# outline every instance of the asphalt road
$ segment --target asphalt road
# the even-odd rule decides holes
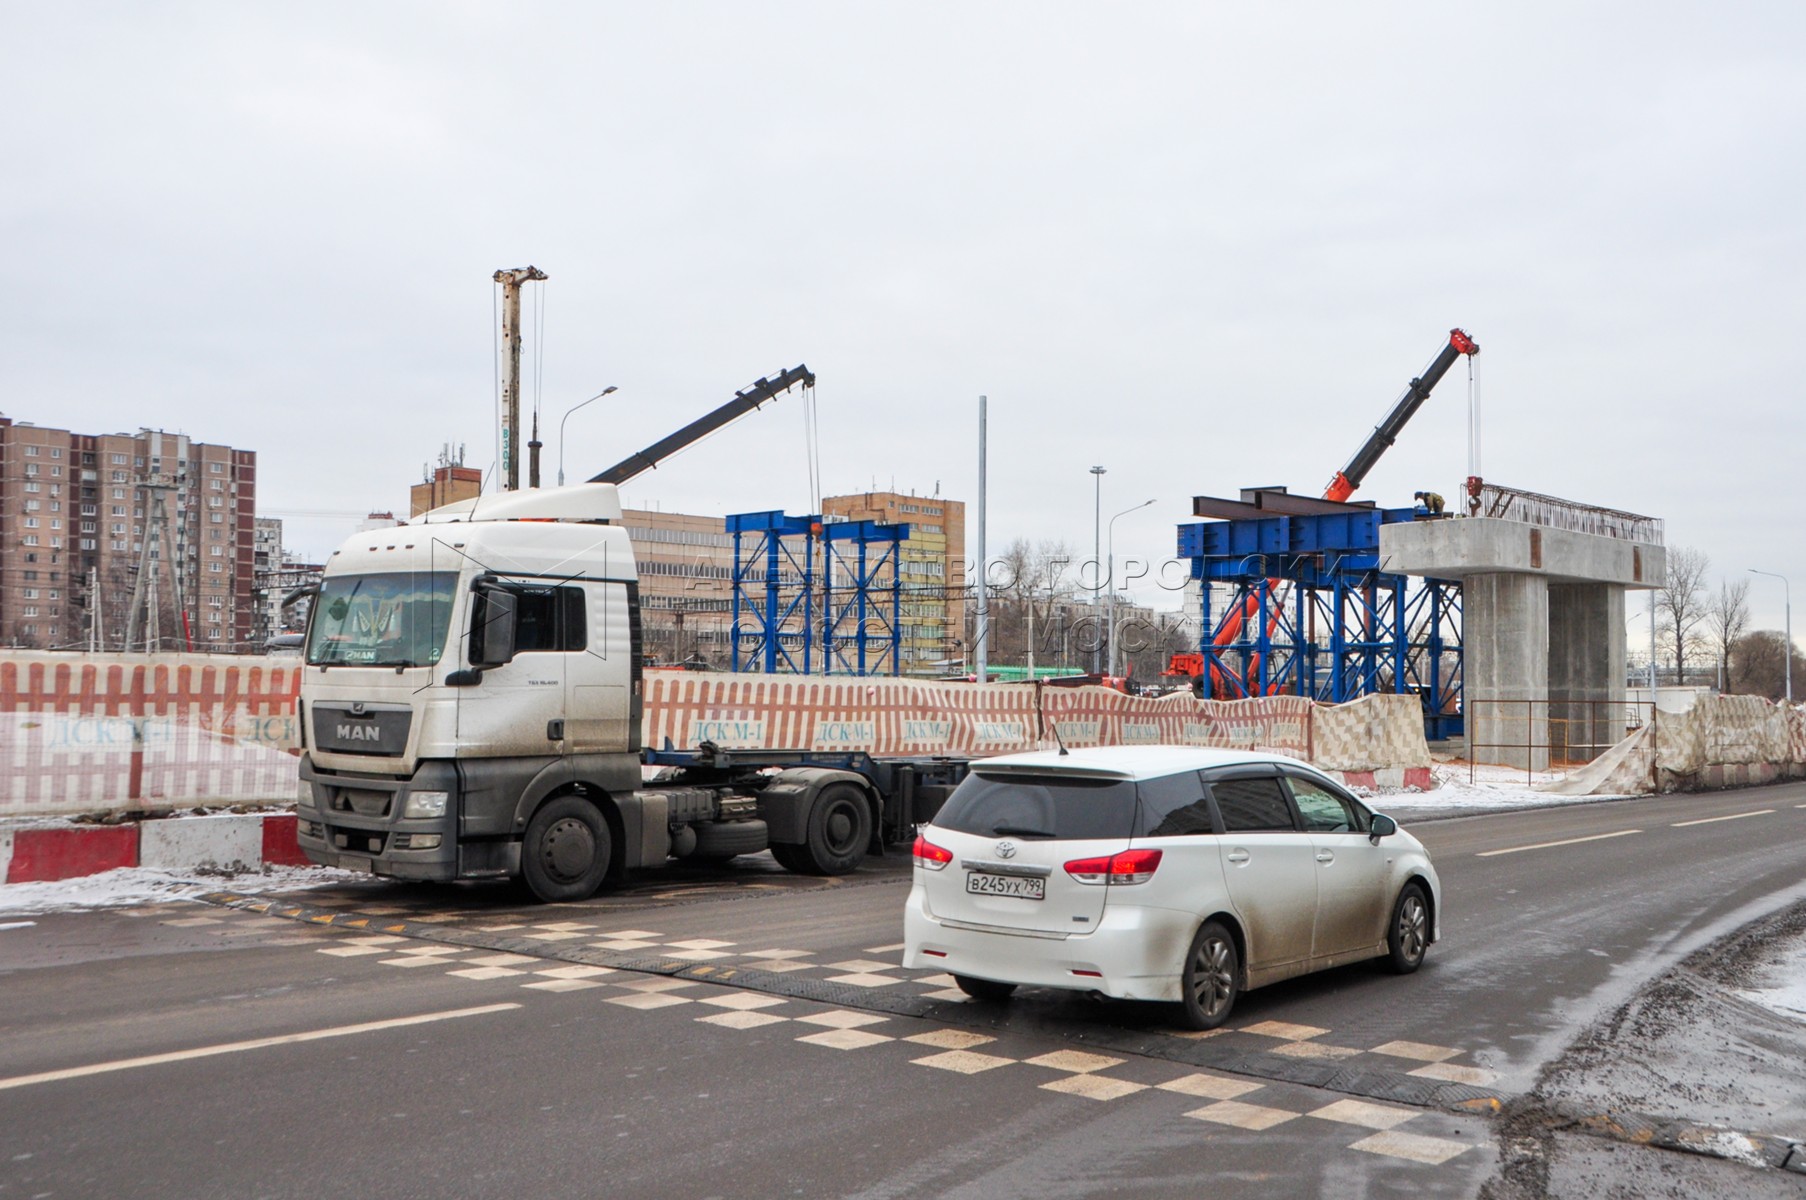
[[[964,1000],[943,979],[896,968],[907,859],[889,858],[841,881],[801,880],[753,859],[725,871],[658,871],[589,904],[539,907],[500,887],[417,887],[374,881],[268,898],[36,917],[0,938],[0,1197],[503,1196],[1360,1196],[1475,1196],[1500,1166],[1492,1100],[1510,1101],[1586,1026],[1684,956],[1806,893],[1806,787],[1798,785],[1418,823],[1446,887],[1442,939],[1419,974],[1400,979],[1360,965],[1245,995],[1226,1033],[1178,1036],[1159,1009],[1043,991],[994,1007]],[[1688,1194],[1752,1195],[1754,1169],[1720,1165]]]

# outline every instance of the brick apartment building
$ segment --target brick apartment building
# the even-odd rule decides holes
[[[193,441],[186,435],[145,429],[136,434],[86,435],[0,417],[0,645],[27,648],[123,648],[141,556],[154,512],[152,484],[160,484],[169,526],[154,562],[161,629],[141,632],[136,650],[153,640],[164,649],[231,651],[255,649],[254,554],[255,452]],[[173,565],[180,582],[188,628],[175,602],[168,566]]]
[[[910,536],[902,545],[898,563],[902,577],[901,618],[901,674],[928,676],[948,674],[963,659],[965,628],[965,506],[963,502],[888,491],[825,497],[822,502],[824,516],[910,525]]]

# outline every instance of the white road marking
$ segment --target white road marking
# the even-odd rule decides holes
[[[1350,1149],[1432,1165],[1439,1165],[1465,1152],[1470,1147],[1459,1142],[1392,1130],[1375,1133],[1351,1144]]]
[[[0,923],[0,930],[10,930],[35,926],[36,921],[15,921],[17,922]]]
[[[1772,814],[1777,810],[1771,809],[1765,809],[1722,816],[1672,823],[1671,827],[1679,828],[1744,818],[1759,815],[1767,815]]]
[[[1487,857],[1563,846],[1608,839],[1642,833],[1638,828],[1615,832],[1514,847],[1477,853],[1477,857]]]
[[[1124,1060],[1113,1057],[1069,1050],[1061,1050],[1040,1055],[1023,1061],[1028,1065],[1081,1074],[1107,1069],[1121,1064]]]
[[[1412,1119],[1419,1113],[1415,1110],[1348,1099],[1335,1102],[1306,1114],[1319,1119],[1361,1126],[1379,1130],[1389,1129]]]
[[[499,1003],[489,1005],[402,1017],[170,1052],[0,1079],[0,1090],[4,1090],[118,1071],[278,1046],[360,1034],[522,1008],[519,1003]]]
[[[978,1053],[968,1050],[953,1049],[939,1054],[912,1060],[913,1065],[922,1065],[969,1075],[1012,1064],[1015,1060],[1003,1057]]]
[[[1092,1100],[1107,1101],[1148,1089],[1146,1085],[1122,1079],[1088,1074],[1076,1074],[1041,1084],[1041,1089],[1084,1097]]]

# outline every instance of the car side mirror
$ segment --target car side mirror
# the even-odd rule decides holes
[[[1383,814],[1375,814],[1371,821],[1369,837],[1371,842],[1377,845],[1380,839],[1391,836],[1397,833],[1398,827],[1395,819]]]
[[[475,595],[472,607],[470,639],[470,659],[472,667],[479,669],[504,665],[514,658],[518,615],[517,596],[511,589],[488,582],[479,582],[473,589]]]

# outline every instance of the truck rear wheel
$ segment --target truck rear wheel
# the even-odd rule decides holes
[[[803,873],[833,876],[849,873],[862,864],[871,838],[871,808],[864,793],[853,784],[839,783],[824,788],[813,803],[807,822],[807,841],[797,847],[804,862]]]
[[[609,870],[612,854],[612,838],[605,818],[594,805],[577,796],[561,796],[542,806],[528,823],[522,850],[522,875],[528,889],[542,902],[565,902],[586,899],[597,891]]]

